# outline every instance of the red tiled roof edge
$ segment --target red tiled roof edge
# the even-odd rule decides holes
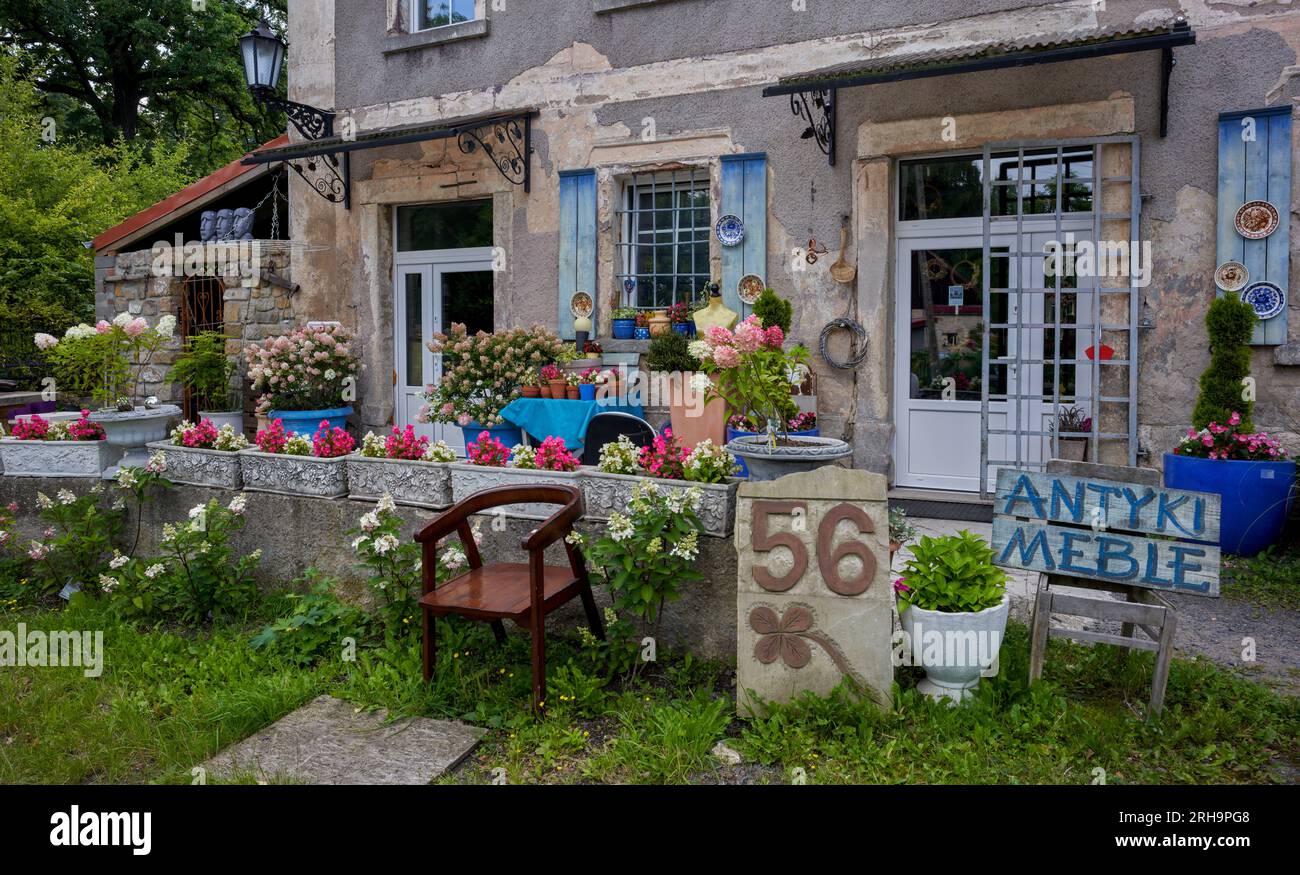
[[[93,239],[92,248],[97,252],[125,238],[136,231],[151,224],[169,213],[175,212],[202,196],[248,173],[265,169],[266,165],[244,165],[241,157],[189,185],[172,195],[104,231]],[[286,145],[290,138],[285,134],[262,145],[260,149]]]

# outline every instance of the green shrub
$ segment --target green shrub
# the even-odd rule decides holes
[[[1001,603],[1005,592],[1005,574],[994,563],[994,553],[986,542],[964,529],[956,535],[937,538],[923,537],[912,548],[913,557],[903,566],[902,580],[896,587],[900,609],[915,606],[924,610],[947,612],[975,612],[994,607]]]
[[[177,358],[167,376],[168,383],[182,385],[191,391],[196,402],[198,410],[224,412],[238,409],[238,401],[230,390],[230,382],[236,370],[234,362],[225,354],[226,336],[220,331],[205,331],[187,339],[184,350]]]
[[[673,331],[656,336],[651,340],[647,358],[647,366],[653,372],[691,372],[700,370],[701,365],[698,359],[689,353],[689,340],[685,335]]]
[[[765,288],[753,307],[753,314],[758,316],[764,328],[779,326],[785,334],[789,334],[792,322],[793,308],[789,300],[779,297],[772,288]]]
[[[296,664],[305,666],[330,653],[341,653],[345,637],[361,638],[367,623],[367,617],[363,611],[340,601],[334,594],[331,581],[322,577],[315,571],[309,571],[306,579],[312,583],[308,595],[289,594],[295,608],[289,615],[281,617],[252,636],[249,643],[254,650],[267,650],[282,654]]]
[[[1252,422],[1253,402],[1244,398],[1242,380],[1250,375],[1251,353],[1250,342],[1257,318],[1252,307],[1233,293],[1226,293],[1211,304],[1205,318],[1211,353],[1210,364],[1200,377],[1200,393],[1192,415],[1192,425],[1198,430],[1206,428],[1211,421],[1225,425],[1234,411],[1240,413],[1242,431],[1249,433],[1255,431]]]

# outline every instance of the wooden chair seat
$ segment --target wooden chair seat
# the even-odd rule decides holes
[[[510,619],[525,625],[531,611],[531,587],[528,564],[522,563],[495,563],[474,569],[438,587],[421,598],[419,604],[437,615],[453,613],[476,619]],[[578,594],[582,584],[568,567],[544,566],[543,571],[543,606],[547,609],[563,603]]]

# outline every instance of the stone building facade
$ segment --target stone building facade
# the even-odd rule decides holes
[[[628,261],[646,240],[655,259],[658,234],[638,239],[628,224],[649,221],[637,204],[656,202],[658,185],[707,207],[707,222],[677,222],[661,235],[696,248],[690,270],[669,272],[677,288],[706,274],[730,287],[741,274],[755,274],[794,303],[793,337],[813,347],[822,431],[851,441],[857,466],[888,473],[895,486],[972,491],[978,483],[980,444],[1029,447],[1015,435],[1049,426],[1060,407],[1078,399],[1117,439],[1104,445],[1100,459],[1156,466],[1186,428],[1208,349],[1201,320],[1215,294],[1225,190],[1220,134],[1234,112],[1289,130],[1300,41],[1300,11],[1283,2],[973,0],[969,2],[818,0],[478,0],[468,21],[419,30],[418,4],[403,0],[289,0],[289,98],[337,112],[336,128],[375,145],[350,152],[350,208],[325,200],[300,179],[290,185],[292,236],[325,247],[294,256],[298,317],[339,320],[360,332],[367,364],[358,411],[362,427],[377,428],[409,417],[398,372],[422,339],[405,294],[422,283],[442,283],[455,252],[402,247],[423,205],[481,204],[482,230],[466,259],[492,262],[491,318],[497,328],[538,322],[566,332],[569,295],[576,289],[593,293],[598,334],[607,337],[613,307],[638,302],[625,280],[642,268]],[[1084,240],[1150,243],[1149,283],[1098,281],[1096,296],[1022,293],[1009,313],[981,302],[980,283],[994,281],[996,259],[1026,244],[1037,249],[1064,230]],[[1255,347],[1256,423],[1300,451],[1300,316],[1293,296],[1268,341]],[[459,138],[383,142],[383,134],[502,116],[528,119],[528,192]],[[1086,179],[1079,203],[1053,208],[1054,182],[1025,184],[1027,227],[1008,238],[1005,212],[986,235],[978,197],[962,208],[963,187],[1004,168],[1029,181],[1043,166],[1063,179]],[[1169,28],[1190,28],[1196,42],[1152,51],[1079,52],[1056,62],[928,75],[923,68],[1065,46],[1079,48]],[[984,377],[965,334],[998,321],[1037,324],[1027,336],[1005,328],[991,343],[1016,354],[1016,374]],[[868,353],[856,368],[833,367],[818,347],[825,326],[845,316],[864,328]],[[1268,195],[1288,231],[1294,223],[1294,139],[1272,145]],[[979,395],[985,379],[1013,397],[1028,385],[1037,405],[1000,420],[1014,436],[996,438]],[[833,117],[776,90],[808,76],[804,97],[832,82]],[[750,238],[739,250],[722,246],[711,226],[725,213],[742,216]],[[910,77],[855,85],[834,70],[907,70]],[[843,228],[856,278],[847,285],[830,277]],[[1268,280],[1294,288],[1296,264],[1270,261]],[[848,357],[847,334],[833,331],[825,346],[831,360]],[[949,409],[939,385],[970,364]],[[824,120],[834,137],[835,162],[818,147]],[[1079,315],[1096,299],[1096,328]],[[828,252],[809,264],[809,246]]]

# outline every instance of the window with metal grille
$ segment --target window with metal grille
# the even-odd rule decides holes
[[[625,307],[660,308],[695,299],[710,279],[709,240],[711,232],[709,176],[707,168],[689,168],[668,172],[635,175],[625,182],[621,208],[618,212],[622,234],[618,243],[621,271],[616,277],[624,292],[623,299]]]

